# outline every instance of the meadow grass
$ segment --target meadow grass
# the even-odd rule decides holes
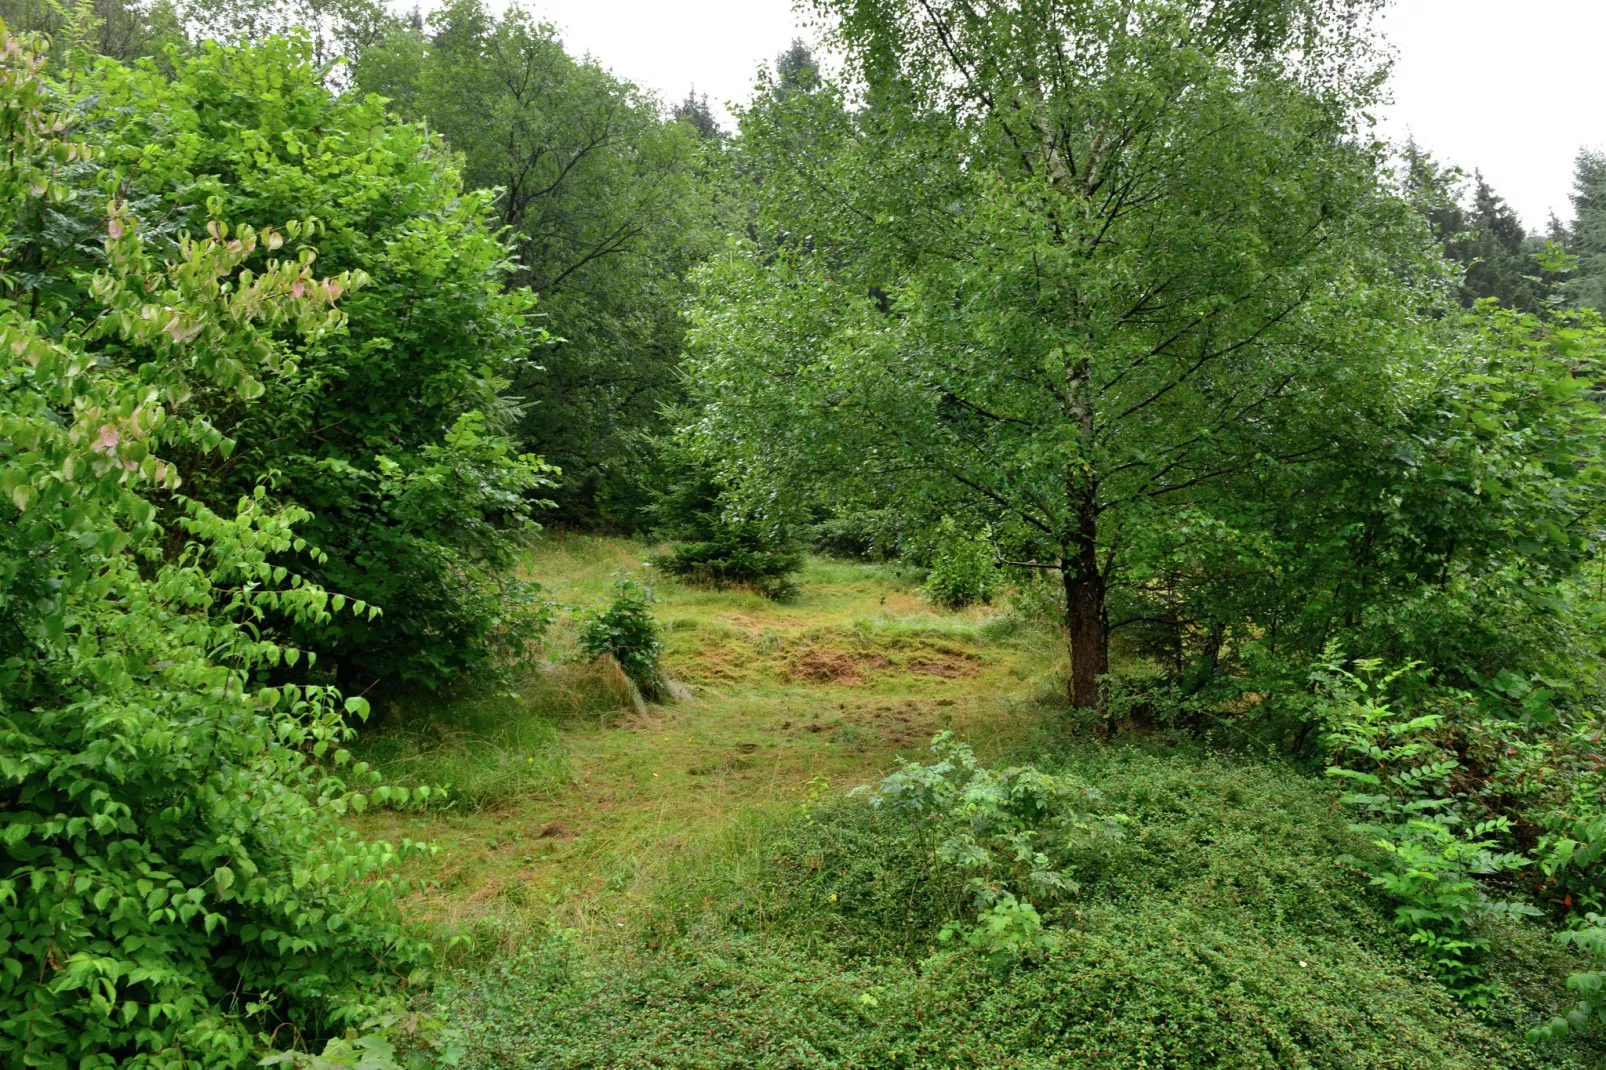
[[[1520,1045],[1520,1029],[1558,1009],[1569,964],[1533,924],[1509,925],[1496,964],[1508,1019],[1476,1018],[1433,985],[1388,922],[1389,906],[1341,856],[1363,850],[1325,785],[1279,765],[1240,758],[1155,731],[1098,742],[1063,709],[1064,645],[1043,616],[984,605],[949,613],[924,602],[915,575],[878,565],[811,559],[796,598],[779,604],[745,591],[709,591],[654,575],[649,544],[560,533],[533,550],[523,567],[562,607],[541,656],[505,692],[415,708],[359,747],[390,776],[412,783],[454,781],[450,803],[421,810],[368,813],[355,821],[368,835],[433,842],[437,852],[408,864],[422,884],[406,908],[449,942],[448,976],[431,1000],[464,1030],[467,1066],[866,1066],[1488,1068],[1585,1068],[1604,1054],[1591,1038],[1543,1053]],[[954,731],[988,763],[1025,761],[1075,772],[1131,820],[1126,838],[1088,856],[1076,877],[1085,890],[1050,920],[1071,936],[1040,966],[1001,978],[936,943],[941,924],[968,910],[962,875],[936,866],[919,831],[888,824],[848,792],[927,752],[931,736]],[[603,601],[624,574],[653,586],[666,641],[664,668],[691,696],[671,704],[641,704],[616,669],[576,660],[574,616]]]
[[[557,533],[544,537],[522,565],[560,607],[537,664],[520,673],[511,692],[407,707],[359,743],[358,752],[398,784],[452,784],[447,804],[418,811],[368,813],[356,822],[367,835],[434,842],[435,857],[411,863],[411,875],[427,883],[408,905],[414,916],[454,932],[478,933],[481,947],[511,945],[552,918],[585,932],[619,927],[674,858],[790,815],[809,795],[836,794],[875,780],[903,757],[921,754],[936,731],[956,730],[987,756],[1026,745],[1061,715],[1017,697],[1064,670],[1056,637],[1001,626],[996,606],[949,612],[932,607],[918,595],[918,576],[896,567],[816,558],[807,562],[797,597],[781,604],[744,590],[706,590],[657,574],[647,562],[662,548],[639,541]],[[586,608],[609,599],[613,582],[628,575],[653,587],[665,633],[664,671],[692,692],[689,701],[637,707],[614,676],[576,661],[574,618]]]

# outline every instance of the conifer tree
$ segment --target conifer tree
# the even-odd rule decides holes
[[[1574,207],[1574,219],[1569,229],[1568,249],[1578,258],[1578,275],[1566,285],[1568,302],[1575,307],[1606,309],[1606,151],[1586,150],[1580,152],[1575,163],[1574,191],[1571,197]]]

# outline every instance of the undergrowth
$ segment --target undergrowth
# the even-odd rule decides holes
[[[1001,971],[995,954],[938,939],[945,925],[975,912],[974,872],[942,858],[924,817],[825,794],[794,818],[731,837],[724,848],[689,857],[660,877],[630,926],[608,940],[555,927],[515,956],[458,977],[436,995],[468,1039],[465,1066],[952,1067],[1534,1068],[1595,1066],[1606,1050],[1587,1037],[1541,1051],[1521,1043],[1518,1021],[1550,1015],[1568,960],[1535,929],[1508,920],[1488,970],[1505,1012],[1475,1017],[1425,976],[1389,922],[1388,903],[1338,857],[1361,847],[1321,784],[1291,771],[1178,749],[1157,738],[1147,745],[1068,749],[1039,761],[1056,776],[1100,785],[1099,812],[1123,815],[1123,834],[1056,857],[1075,892],[1038,905],[1049,941]]]

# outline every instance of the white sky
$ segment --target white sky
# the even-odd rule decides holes
[[[1571,218],[1569,193],[1573,158],[1581,146],[1606,147],[1606,0],[1397,0],[1383,27],[1398,51],[1392,108],[1382,118],[1385,133],[1401,139],[1408,133],[1441,159],[1471,171],[1477,167],[1534,230],[1542,228],[1552,208],[1565,220]],[[534,10],[559,26],[571,51],[592,53],[604,66],[673,102],[693,84],[716,105],[746,99],[758,64],[773,58],[796,35],[808,36],[786,0],[528,0]]]

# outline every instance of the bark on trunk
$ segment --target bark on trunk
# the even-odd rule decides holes
[[[1096,537],[1097,510],[1094,501],[1086,500],[1079,511],[1079,524],[1075,542],[1065,563],[1063,575],[1072,664],[1072,672],[1068,687],[1069,702],[1073,707],[1098,709],[1105,703],[1098,678],[1109,672],[1105,578],[1099,568]]]

